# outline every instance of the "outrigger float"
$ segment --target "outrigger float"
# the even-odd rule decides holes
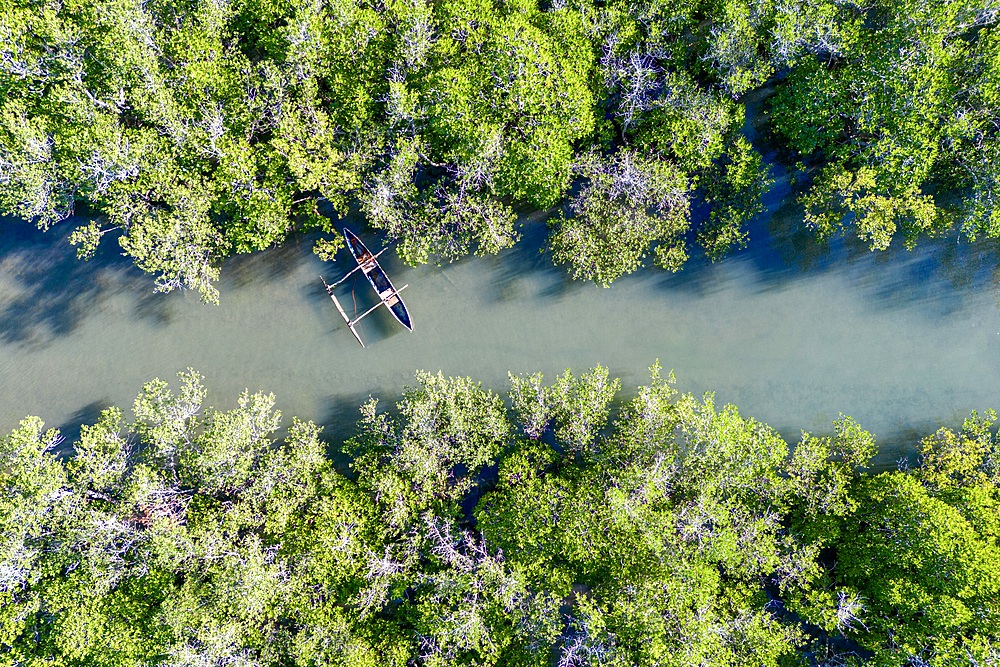
[[[333,284],[328,284],[321,278],[328,294],[351,331],[364,349],[365,345],[355,327],[360,320],[384,305],[405,328],[412,332],[412,324],[407,310],[398,293],[409,286],[405,285],[397,290],[393,285],[377,260],[386,248],[373,255],[356,234],[345,227],[344,234],[348,246],[358,265]],[[334,289],[358,270],[362,271],[379,297],[380,302],[353,320],[347,314],[335,295]]]

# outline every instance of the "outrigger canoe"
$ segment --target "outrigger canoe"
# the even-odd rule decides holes
[[[380,299],[389,309],[395,317],[405,327],[412,332],[412,324],[407,310],[397,291],[375,257],[368,249],[358,236],[348,229],[344,228],[344,235],[350,250],[369,282],[378,294]]]
[[[357,235],[345,227],[344,234],[348,246],[358,265],[339,280],[331,285],[323,281],[327,291],[351,331],[364,348],[364,343],[354,327],[360,320],[381,306],[386,306],[397,320],[408,330],[412,331],[412,321],[399,293],[409,285],[396,289],[376,259],[385,249],[373,255]],[[358,270],[362,271],[379,297],[380,302],[352,321],[334,294],[334,288],[345,281],[349,276]]]

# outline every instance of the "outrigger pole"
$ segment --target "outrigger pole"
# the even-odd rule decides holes
[[[388,307],[387,301],[383,300],[370,308],[352,321],[337,299],[332,289],[342,283],[350,274],[359,269],[362,265],[359,265],[340,280],[332,284],[327,284],[322,276],[320,276],[328,294],[331,298],[339,312],[347,324],[352,333],[364,349],[366,347],[357,331],[354,328],[357,323],[383,305]],[[397,294],[408,287],[408,284],[394,291],[393,295]],[[376,257],[386,249],[384,249],[374,256]]]
[[[344,234],[348,248],[359,266],[346,273],[341,279],[331,285],[326,283],[322,276],[320,276],[327,291],[338,311],[359,343],[364,348],[364,343],[355,328],[356,324],[380,306],[386,306],[399,323],[409,330],[413,331],[412,322],[399,293],[409,285],[405,285],[397,291],[376,258],[384,252],[385,248],[373,255],[355,233],[345,227]],[[369,309],[352,321],[334,294],[334,288],[342,283],[352,274],[360,269],[379,298],[379,303]],[[358,306],[355,302],[355,314]]]
[[[324,279],[324,284],[327,288],[328,294],[331,288],[338,286],[345,281],[345,280],[355,272],[362,268],[363,264],[360,264],[344,275],[342,278],[331,285],[327,285]],[[372,259],[378,259],[376,258],[389,248],[384,248],[381,250],[372,257]]]

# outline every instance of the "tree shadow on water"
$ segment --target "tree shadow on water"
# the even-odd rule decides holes
[[[95,424],[104,410],[112,406],[107,398],[103,398],[85,405],[70,416],[68,420],[57,427],[63,439],[55,449],[54,454],[64,462],[75,455],[75,445],[79,442],[83,426]]]
[[[990,289],[1000,306],[1000,241],[985,239],[972,243],[956,232],[933,238],[921,237],[913,249],[907,249],[901,237],[894,240],[888,249],[873,251],[848,222],[844,234],[822,239],[804,223],[804,208],[797,202],[797,189],[784,182],[767,202],[767,210],[748,224],[749,241],[746,248],[733,251],[717,262],[711,262],[699,250],[693,250],[691,258],[679,273],[663,275],[659,280],[661,288],[704,296],[724,288],[734,281],[752,285],[754,290],[762,292],[784,289],[802,280],[828,280],[832,291],[841,291],[846,287],[856,292],[878,310],[918,307],[931,318],[955,313],[970,305],[965,297]]]
[[[228,259],[222,267],[220,278],[220,289],[224,295],[227,289],[242,289],[270,281],[285,279],[304,264],[319,264],[319,260],[312,251],[313,242],[319,237],[315,234],[292,234],[281,245],[259,252],[236,255]]]
[[[314,280],[305,283],[301,288],[304,299],[310,306],[316,314],[323,316],[334,313],[336,322],[342,322],[342,319],[337,314],[333,304],[319,276],[331,283],[333,281],[328,278],[327,272],[321,271]]]
[[[345,451],[345,444],[351,438],[357,435],[357,424],[361,417],[360,408],[374,394],[366,393],[354,393],[331,396],[326,401],[327,406],[322,419],[317,423],[324,428],[321,437],[326,446],[326,454],[340,473],[353,478],[353,472],[350,465],[354,458]],[[393,405],[391,401],[382,401],[379,406],[383,410]]]
[[[1000,289],[1000,276],[995,269],[1000,263],[1000,245],[994,240],[981,240],[971,244],[956,232],[940,238],[921,239],[915,249],[906,249],[902,243],[894,243],[888,250],[871,252],[858,238],[844,238],[848,265],[852,266],[856,284],[865,287],[881,309],[918,305],[929,315],[937,317],[951,315],[961,311],[971,304],[966,297],[974,297],[985,290],[997,294]]]
[[[745,255],[754,265],[758,279],[765,288],[781,286],[799,278],[836,273],[848,278],[850,282],[867,291],[879,307],[894,307],[918,304],[928,308],[932,314],[948,314],[961,306],[961,294],[983,289],[1000,290],[1000,275],[995,274],[995,267],[1000,265],[1000,241],[985,238],[972,243],[957,230],[935,237],[920,236],[914,248],[907,248],[900,231],[886,250],[872,250],[868,241],[860,238],[849,216],[844,220],[844,232],[824,240],[805,224],[805,210],[797,199],[805,190],[804,183],[797,183],[787,169],[775,163],[772,155],[768,160],[772,164],[777,184],[765,197],[766,211],[750,223],[750,241],[746,250],[733,255]]]
[[[71,219],[43,233],[28,222],[8,218],[1,221],[0,246],[0,341],[34,347],[44,347],[57,338],[71,334],[88,318],[100,311],[97,307],[108,297],[121,292],[152,291],[152,278],[142,273],[116,251],[118,245],[114,239],[106,240],[92,259],[84,261],[77,258],[75,249],[67,238],[79,222],[78,218]]]
[[[173,320],[174,310],[173,306],[176,300],[182,296],[180,293],[164,294],[150,290],[136,295],[133,312],[140,319],[149,321],[159,326],[168,326]]]
[[[552,300],[560,300],[588,287],[593,287],[593,283],[572,279],[566,267],[554,264],[551,252],[548,248],[548,226],[546,222],[551,212],[538,212],[522,216],[519,231],[521,237],[515,246],[483,260],[489,262],[492,275],[488,297],[495,303],[511,301],[524,298],[526,290],[532,292],[526,296],[535,296]],[[535,283],[529,287],[525,280]]]

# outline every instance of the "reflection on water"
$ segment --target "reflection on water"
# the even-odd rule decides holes
[[[244,388],[275,391],[284,413],[325,423],[333,440],[348,434],[359,404],[371,393],[391,401],[419,368],[472,376],[503,392],[508,371],[555,373],[604,364],[630,388],[646,381],[646,368],[656,359],[676,371],[679,389],[699,393],[709,390],[795,439],[800,429],[824,433],[842,411],[879,435],[886,464],[913,450],[914,439],[941,424],[956,425],[969,410],[1000,405],[1000,379],[994,368],[1000,349],[997,248],[940,240],[912,253],[898,248],[877,256],[839,238],[821,246],[800,231],[801,212],[787,202],[790,189],[783,176],[767,201],[769,212],[752,228],[749,248],[715,265],[698,257],[679,275],[650,270],[626,278],[608,290],[568,280],[542,251],[544,224],[527,220],[522,244],[497,257],[473,258],[442,267],[405,268],[388,252],[382,262],[396,284],[410,283],[406,298],[416,329],[409,334],[385,312],[377,311],[358,326],[370,349],[362,351],[327,298],[318,275],[334,280],[352,266],[345,252],[339,265],[321,263],[312,253],[309,239],[292,240],[282,249],[231,260],[223,272],[221,307],[203,306],[194,294],[154,294],[151,281],[116,253],[113,242],[90,262],[78,262],[59,228],[43,235],[24,223],[5,221],[0,228],[0,430],[9,431],[25,414],[37,414],[73,436],[107,404],[129,406],[144,381],[192,366],[207,377],[210,404],[228,408]],[[337,290],[348,312],[362,312],[374,302],[370,286],[349,280]],[[367,234],[374,250],[382,243]]]

